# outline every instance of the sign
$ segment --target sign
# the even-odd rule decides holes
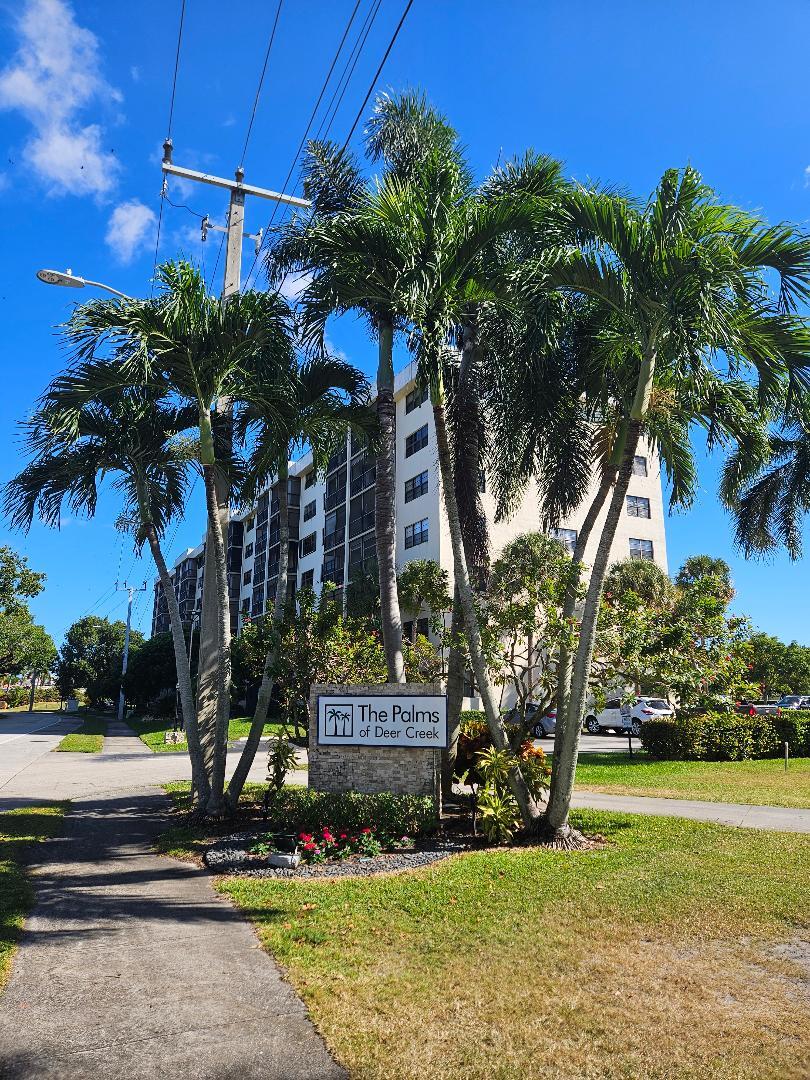
[[[628,713],[622,713],[621,719],[623,728],[628,729],[632,728],[632,716]]]
[[[349,695],[319,695],[317,702],[317,738],[320,745],[343,745],[415,747],[425,749],[447,747],[447,710],[446,697],[442,695]]]

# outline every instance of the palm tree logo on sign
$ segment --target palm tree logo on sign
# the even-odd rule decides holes
[[[353,704],[334,704],[327,706],[325,713],[325,737],[353,737]]]

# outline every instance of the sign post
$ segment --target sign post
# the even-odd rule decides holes
[[[627,732],[629,753],[631,757],[633,756],[632,739],[632,716],[629,707],[625,705],[621,705],[621,712],[622,726]]]

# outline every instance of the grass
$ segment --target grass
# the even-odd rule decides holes
[[[577,786],[579,790],[589,790],[621,795],[639,795],[790,807],[810,807],[810,758],[792,758],[786,773],[782,759],[730,762],[652,761],[642,753],[632,755],[621,753],[589,754],[580,755],[577,771]]]
[[[28,713],[29,709],[28,704],[12,707],[0,711],[0,724],[4,718],[10,716],[18,717],[21,714]],[[42,702],[35,702],[33,712],[40,712],[59,711],[62,703],[58,701],[48,703]]]
[[[229,877],[216,883],[254,922],[264,946],[281,962],[335,1055],[357,1080],[404,1080],[417,1077],[501,1080],[632,1080],[699,1080],[785,1080],[810,1075],[806,1022],[810,991],[810,934],[807,899],[810,888],[810,836],[741,830],[678,820],[580,811],[576,824],[609,840],[605,849],[571,854],[539,849],[494,850],[460,856],[418,873],[318,883]]]
[[[0,990],[8,980],[12,959],[24,920],[33,903],[33,888],[24,867],[26,850],[30,845],[60,834],[63,815],[69,807],[69,803],[55,803],[44,806],[23,808],[0,814]]]
[[[210,824],[202,825],[180,825],[171,827],[158,837],[155,845],[158,852],[186,861],[200,862],[203,849],[212,841],[212,828]],[[238,805],[248,816],[260,810],[267,785],[263,783],[246,782]],[[163,790],[169,795],[173,802],[175,810],[182,812],[189,810],[190,781],[178,781],[162,785]],[[230,831],[231,825],[226,822],[224,828]]]
[[[166,732],[172,730],[173,725],[164,719],[150,718],[138,718],[132,717],[127,721],[144,743],[152,750],[156,752],[179,752],[188,750],[187,742],[169,743],[165,741]],[[228,736],[229,742],[248,736],[251,719],[246,717],[230,719]],[[279,734],[283,731],[282,725],[273,723],[267,723],[264,728],[264,735]]]
[[[97,753],[103,749],[104,739],[107,729],[108,717],[96,714],[86,714],[82,723],[78,730],[65,736],[55,748],[57,752]]]

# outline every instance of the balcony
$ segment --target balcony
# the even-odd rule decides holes
[[[371,510],[364,513],[350,518],[349,527],[349,537],[353,538],[374,528],[375,522],[375,511]]]

